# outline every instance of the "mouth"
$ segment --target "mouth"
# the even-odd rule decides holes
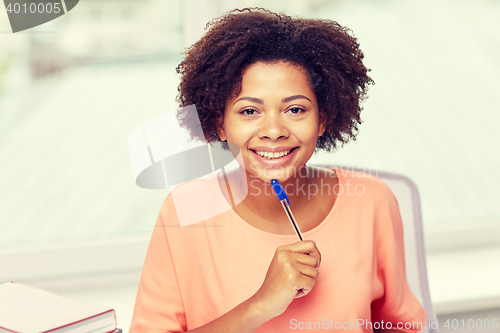
[[[297,147],[284,151],[274,152],[265,151],[250,149],[252,151],[256,154],[266,159],[272,160],[274,159],[278,159],[289,154],[297,148]]]
[[[283,167],[292,161],[298,150],[299,146],[291,148],[292,147],[281,147],[277,148],[263,147],[254,147],[255,149],[249,149],[254,154],[256,161],[265,167],[275,168],[279,167]]]

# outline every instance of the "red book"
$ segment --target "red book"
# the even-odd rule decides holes
[[[116,319],[114,310],[109,308],[72,299],[33,287],[12,282],[0,284],[0,333],[43,333],[47,332],[54,333],[85,333],[89,332],[96,333],[104,333],[116,331]]]

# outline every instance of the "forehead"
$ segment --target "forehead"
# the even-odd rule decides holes
[[[301,66],[294,63],[284,61],[268,62],[263,62],[259,61],[249,66],[242,71],[242,81],[237,93],[232,96],[229,100],[245,94],[259,94],[268,95],[273,93],[280,94],[287,94],[306,93],[315,98],[308,72]]]

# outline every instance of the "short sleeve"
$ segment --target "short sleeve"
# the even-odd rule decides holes
[[[406,273],[404,247],[403,226],[398,204],[396,198],[387,186],[386,193],[379,198],[375,220],[375,246],[377,266],[377,279],[383,286],[383,295],[371,303],[372,322],[385,323],[384,328],[388,328],[388,322],[390,322],[393,330],[405,332],[420,332],[426,325],[426,312],[411,291],[407,282]]]
[[[129,333],[150,333],[183,332],[187,330],[184,308],[178,285],[177,278],[165,230],[165,224],[162,217],[175,215],[175,212],[169,211],[167,203],[171,199],[169,195],[163,206],[154,228],[143,268],[137,295],[131,327]]]

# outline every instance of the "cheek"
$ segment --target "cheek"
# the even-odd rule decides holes
[[[250,138],[253,131],[252,127],[248,124],[246,124],[239,122],[227,122],[227,125],[225,125],[226,133],[226,135],[229,141],[236,143],[241,143],[246,141]]]
[[[318,135],[321,134],[318,130],[319,123],[312,121],[307,124],[303,124],[299,127],[297,127],[294,131],[301,141],[306,142],[316,142],[318,138]]]

